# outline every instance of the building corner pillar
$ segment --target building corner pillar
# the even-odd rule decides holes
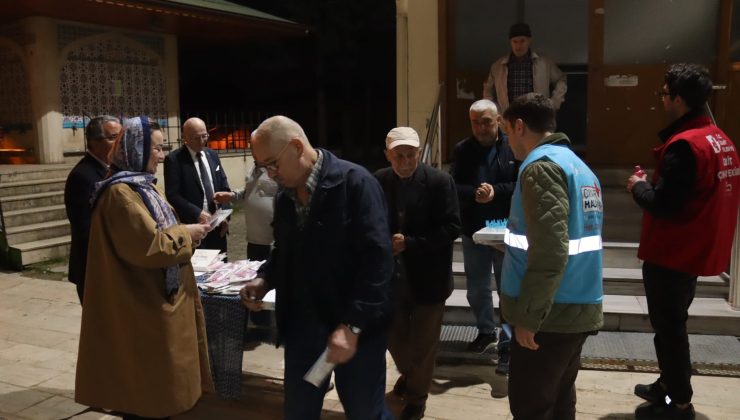
[[[731,254],[729,286],[729,292],[728,301],[733,310],[740,310],[740,212],[738,215],[738,223],[736,226]]]
[[[56,22],[50,18],[42,17],[30,17],[23,20],[27,32],[30,36],[31,42],[26,50],[28,67],[32,119],[36,135],[34,153],[39,164],[64,163],[62,135],[62,124],[61,101],[59,75],[59,52],[57,40]]]

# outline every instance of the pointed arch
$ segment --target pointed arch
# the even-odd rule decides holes
[[[24,51],[17,43],[7,37],[0,37],[0,125],[11,129],[31,124],[31,100],[28,70],[27,62]]]

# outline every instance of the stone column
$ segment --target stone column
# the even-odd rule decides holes
[[[408,56],[408,0],[396,0],[396,18],[397,22],[396,45],[397,64],[396,75],[396,84],[397,116],[396,121],[398,126],[409,126],[409,114],[408,73],[409,69]]]
[[[427,122],[431,115],[436,99],[439,83],[439,41],[438,0],[397,0],[397,7],[397,82],[397,113],[398,123],[412,127],[418,132],[421,138],[425,138]]]
[[[26,49],[29,77],[29,84],[31,99],[31,115],[36,135],[36,141],[34,152],[39,163],[64,163],[62,136],[62,121],[59,76],[59,52],[57,42],[57,33],[56,22],[50,18],[40,17],[31,17],[23,20],[24,26],[30,37],[31,42]]]
[[[740,213],[738,216],[738,224],[735,230],[733,245],[731,256],[730,277],[729,281],[730,283],[730,287],[728,300],[733,310],[740,310],[740,285],[738,280],[740,277]]]
[[[185,121],[179,121],[179,82],[178,59],[178,48],[176,35],[163,35],[165,43],[164,54],[162,65],[162,70],[166,88],[167,106],[168,126],[173,127],[179,126]],[[178,130],[166,130],[167,138],[173,147],[177,147],[177,140]]]

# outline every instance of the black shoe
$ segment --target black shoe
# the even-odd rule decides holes
[[[425,403],[419,404],[421,405],[415,404],[406,404],[403,409],[400,415],[400,420],[418,420],[424,418],[425,408],[426,408]]]
[[[665,398],[668,394],[659,381],[659,380],[651,384],[639,384],[634,387],[634,394],[639,397],[643,399],[652,403],[665,405]]]
[[[479,333],[475,340],[468,345],[467,349],[468,351],[481,354],[485,352],[489,349],[496,346],[498,343],[498,337],[495,332],[491,334],[487,334]]]
[[[405,393],[406,386],[407,380],[405,375],[401,375],[396,382],[393,388],[392,392],[395,396],[399,397],[403,397]]]
[[[496,368],[495,373],[499,375],[508,375],[509,371],[509,351],[504,351],[499,353],[498,363]]]
[[[686,409],[680,409],[674,403],[666,404],[654,403],[638,407],[635,411],[635,419],[664,419],[687,420],[694,420],[696,416],[693,405],[691,403]]]

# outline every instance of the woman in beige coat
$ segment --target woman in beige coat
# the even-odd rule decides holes
[[[195,405],[203,392],[214,392],[209,366],[204,317],[190,261],[193,250],[209,229],[208,225],[181,225],[158,187],[154,184],[157,165],[163,160],[162,132],[144,116],[127,120],[113,150],[110,176],[99,183],[91,201],[93,208],[76,379],[75,401],[89,406],[110,409],[124,413],[124,418],[165,417],[186,411]]]

